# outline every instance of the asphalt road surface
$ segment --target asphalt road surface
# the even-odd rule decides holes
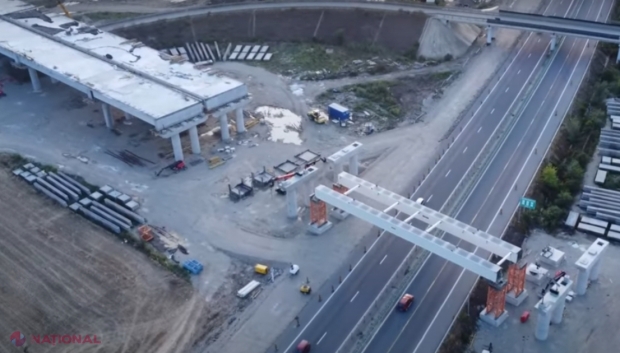
[[[458,219],[484,230],[490,225],[497,225],[490,233],[501,234],[511,212],[505,212],[502,218],[495,217],[501,206],[509,200],[513,206],[519,200],[516,192],[514,201],[504,197],[511,189],[517,177],[525,187],[539,164],[529,157],[537,145],[541,156],[556,130],[557,124],[548,124],[550,114],[555,110],[568,107],[574,91],[587,67],[593,46],[582,53],[586,41],[567,38],[558,49],[558,53],[536,92],[508,138],[458,215]],[[478,108],[448,152],[417,191],[415,197],[425,197],[428,207],[440,210],[486,143],[497,134],[496,128],[512,109],[540,66],[548,48],[549,37],[532,34],[515,54],[514,58]],[[435,256],[430,256],[406,291],[416,296],[416,302],[407,314],[395,313],[389,316],[366,349],[368,353],[435,352],[477,277],[471,273],[464,273],[461,268]],[[310,341],[318,352],[336,352],[367,309],[385,286],[393,272],[399,267],[412,245],[397,237],[387,234],[381,237],[345,281],[314,316],[301,322],[302,326],[281,336],[286,352],[292,351],[294,345],[302,339]],[[611,0],[602,0],[586,3],[582,0],[563,0],[553,2],[544,14],[578,14],[578,18],[596,19],[598,14],[607,15]],[[564,90],[575,67],[573,88]],[[443,239],[456,243],[457,239],[447,234]],[[527,159],[530,165],[528,170],[521,169]],[[467,250],[472,251],[468,244],[463,246]],[[478,252],[478,256],[488,256],[482,252]]]
[[[502,234],[522,192],[514,192],[510,205],[504,196],[520,186],[523,191],[534,174],[546,147],[550,144],[564,114],[571,102],[586,71],[595,48],[592,41],[580,39],[566,38],[535,93],[506,140],[456,218],[479,229],[486,229],[492,234]],[[477,278],[475,274],[465,271],[460,267],[435,256],[431,256],[406,291],[415,295],[418,299],[410,314],[392,313],[364,352],[370,353],[401,352],[423,353],[436,351]],[[576,14],[576,18],[591,20],[605,21],[612,5],[612,1],[600,0],[595,2],[575,1],[569,13]],[[538,56],[542,53],[540,43],[548,42],[535,35],[530,38],[521,54],[523,58]],[[524,70],[530,63],[525,59],[519,59],[513,70]],[[509,91],[516,84],[521,86],[522,82],[515,76],[513,80],[501,87]],[[504,113],[508,111],[506,102],[497,100],[494,108]],[[569,2],[565,0],[563,4],[556,2],[551,6],[566,6],[556,11],[567,11]],[[461,247],[469,251],[474,251],[474,245],[463,243]],[[455,244],[458,239],[449,235],[443,238]],[[485,258],[489,256],[487,252],[479,250],[475,254]],[[501,217],[498,210],[509,206]],[[531,156],[541,154],[535,160]]]

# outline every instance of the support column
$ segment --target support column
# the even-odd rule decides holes
[[[41,86],[37,71],[31,68],[28,68],[28,70],[32,84],[34,93],[38,93],[41,92]]]
[[[110,110],[110,106],[106,103],[103,103],[102,101],[102,111],[103,113],[106,126],[108,129],[112,129],[114,128],[114,124]]]
[[[358,176],[359,174],[359,169],[358,167],[359,163],[359,159],[358,155],[353,155],[350,160],[349,163],[349,173],[355,176]]]
[[[197,126],[193,126],[189,128],[188,132],[190,137],[192,153],[200,156],[201,150]]]
[[[486,42],[487,46],[491,45],[493,38],[493,27],[491,26],[487,26]]]
[[[542,310],[538,310],[538,317],[535,334],[536,339],[543,341],[548,338],[549,328],[551,320],[551,316],[549,312]]]
[[[221,136],[223,141],[228,142],[231,140],[230,136],[230,132],[229,130],[227,117],[225,114],[219,117],[220,121]]]
[[[297,190],[288,190],[286,194],[287,212],[287,216],[292,219],[296,219],[298,215],[297,210]]]
[[[236,118],[237,133],[245,133],[246,131],[244,119],[243,109],[239,108],[235,110]]]
[[[579,295],[583,295],[586,293],[588,281],[589,273],[588,274],[589,271],[579,268],[579,272],[577,280],[576,288],[575,292]]]
[[[550,50],[552,52],[554,52],[555,51],[557,42],[557,37],[555,33],[551,35]]]
[[[591,281],[595,281],[598,279],[600,271],[601,263],[602,260],[599,257],[599,259],[593,266],[590,271],[590,275],[589,278]]]
[[[333,177],[333,181],[336,182],[338,181],[338,175],[343,171],[343,167],[342,164],[338,163],[333,163],[332,165],[333,169],[333,173],[334,173]]]
[[[181,161],[184,159],[182,146],[180,136],[181,135],[177,133],[177,134],[171,136],[171,141],[173,149],[174,157],[176,161]]]
[[[620,63],[620,45],[619,43],[619,47],[617,56],[616,63]]]
[[[565,300],[561,300],[556,303],[556,306],[552,314],[551,321],[554,324],[559,324],[562,322],[564,309],[565,309]]]

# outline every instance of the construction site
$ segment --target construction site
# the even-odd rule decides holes
[[[358,188],[344,185],[339,176],[348,175],[386,186],[395,194],[408,195],[442,153],[460,121],[460,116],[486,87],[493,70],[515,43],[518,33],[506,30],[481,56],[484,45],[479,28],[454,26],[420,18],[407,42],[395,41],[390,50],[406,51],[418,41],[426,56],[439,59],[433,64],[412,65],[385,73],[365,71],[365,75],[337,75],[339,79],[323,80],[326,75],[313,75],[313,81],[300,79],[309,67],[299,67],[291,77],[269,71],[272,66],[229,60],[232,53],[272,54],[271,61],[294,57],[278,50],[280,42],[297,38],[276,38],[249,46],[247,37],[229,38],[212,31],[213,27],[236,26],[230,14],[216,20],[195,18],[196,30],[215,36],[195,41],[189,29],[161,35],[148,26],[106,32],[68,17],[73,6],[44,14],[11,0],[0,0],[0,43],[10,43],[1,48],[0,96],[0,150],[24,157],[4,156],[0,179],[4,256],[0,258],[0,282],[9,283],[9,294],[2,297],[0,332],[6,336],[17,329],[33,334],[84,332],[101,335],[106,352],[186,352],[195,350],[226,353],[265,349],[310,300],[298,294],[301,283],[318,289],[341,265],[357,261],[376,237],[377,226],[355,219],[333,230],[348,213],[321,198],[319,190],[336,197]],[[489,303],[482,316],[494,324],[507,318],[504,303],[510,291],[518,300],[525,289],[525,267],[516,249],[506,252],[505,279],[497,266],[479,270],[491,282]],[[377,100],[372,85],[386,81],[400,84],[385,103],[406,114],[363,103]],[[147,257],[135,244],[145,244],[173,274]],[[343,34],[350,40],[359,17],[375,16],[357,13],[347,17],[351,27]],[[451,52],[442,51],[440,39],[450,32]],[[258,39],[276,32],[268,28],[250,34]],[[191,284],[178,275],[178,268],[188,271]],[[248,24],[248,14],[238,14],[237,22]],[[377,41],[390,37],[388,25]],[[265,13],[258,23],[264,23],[275,14]],[[325,121],[312,116],[313,109],[319,110]],[[51,303],[40,303],[43,296],[54,298]],[[371,56],[358,65],[371,66]],[[40,323],[41,314],[54,319]],[[375,33],[371,27],[360,34]],[[405,166],[403,160],[417,161]]]

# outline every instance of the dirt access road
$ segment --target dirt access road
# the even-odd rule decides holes
[[[0,352],[17,352],[19,348],[11,347],[8,337],[17,330],[25,334],[30,353],[47,352],[102,352],[155,353],[186,352],[209,328],[207,324],[219,324],[218,320],[212,320],[204,300],[197,296],[189,283],[174,276],[112,235],[38,194],[23,181],[19,180],[2,167],[0,171],[0,289]],[[30,336],[47,334],[97,335],[101,343],[95,346],[82,344],[38,345]],[[0,165],[8,160],[6,156],[0,156]]]

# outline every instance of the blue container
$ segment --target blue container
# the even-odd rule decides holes
[[[195,260],[188,260],[183,263],[183,268],[190,272],[192,274],[196,275],[200,274],[203,269],[203,265],[197,261]]]
[[[328,113],[329,117],[331,120],[344,121],[349,120],[351,116],[350,110],[347,108],[341,105],[336,103],[333,103],[328,106]]]

